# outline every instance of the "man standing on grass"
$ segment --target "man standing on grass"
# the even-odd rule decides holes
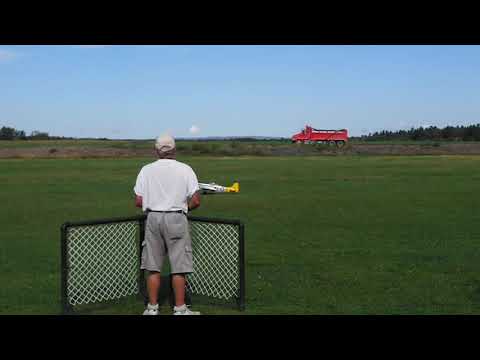
[[[145,229],[145,240],[142,245],[141,269],[145,270],[147,274],[147,287],[149,302],[143,315],[158,315],[158,295],[160,287],[161,272],[164,261],[168,255],[172,277],[172,285],[175,296],[174,315],[199,315],[199,312],[190,311],[185,304],[185,296],[186,274],[193,272],[193,265],[191,239],[186,215],[188,211],[197,208],[200,204],[199,186],[197,177],[190,166],[175,160],[176,151],[174,139],[168,135],[162,135],[156,139],[155,148],[158,160],[143,167],[138,175],[134,189],[136,196],[135,205],[142,208],[147,214]]]

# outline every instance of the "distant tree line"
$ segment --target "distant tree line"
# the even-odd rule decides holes
[[[3,127],[1,128],[0,129],[0,140],[5,140],[22,139],[26,139],[26,135],[24,131],[17,130],[13,128],[7,127]]]
[[[73,138],[50,136],[48,132],[36,131],[31,131],[30,135],[26,135],[25,131],[3,126],[0,129],[0,140],[30,140],[28,139],[37,140],[48,140],[69,139]]]
[[[200,141],[206,142],[219,141],[224,141],[247,142],[277,142],[279,141],[290,142],[290,138],[280,137],[268,137],[254,136],[250,137],[246,136],[242,137],[243,136],[233,137],[227,136],[225,137],[216,137],[194,138],[178,138],[178,140],[199,142]]]
[[[368,141],[389,140],[445,140],[468,141],[480,141],[480,124],[464,126],[447,126],[443,128],[439,128],[435,126],[414,128],[407,130],[390,131],[386,130],[376,132],[361,136],[360,139]]]
[[[386,130],[379,131],[358,137],[352,137],[352,139],[358,139],[366,141],[410,140],[443,140],[466,141],[480,141],[480,124],[465,126],[447,126],[443,128],[439,128],[435,126],[414,128],[407,130],[390,131]],[[18,130],[14,128],[4,126],[0,128],[0,140],[71,140],[76,138],[68,137],[50,136],[48,132],[36,131],[32,131],[29,136],[22,130]],[[193,141],[201,141],[230,140],[238,142],[273,141],[284,141],[288,142],[290,138],[272,137],[212,137],[203,139],[190,139]],[[106,138],[102,138],[98,140],[109,140]]]

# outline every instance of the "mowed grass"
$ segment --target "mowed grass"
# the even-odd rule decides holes
[[[246,228],[246,314],[480,314],[480,156],[363,157],[359,156],[318,157],[248,157],[234,158],[178,157],[193,167],[201,181],[229,185],[235,180],[240,180],[241,190],[239,194],[204,196],[196,215],[244,220]],[[55,314],[60,312],[60,227],[62,222],[133,215],[140,213],[133,206],[132,188],[140,167],[153,159],[20,160],[0,160],[0,220],[0,314]],[[115,304],[96,306],[87,313],[100,314],[140,314],[144,306],[138,299],[128,299]],[[196,308],[207,314],[243,314],[233,309],[198,304]]]

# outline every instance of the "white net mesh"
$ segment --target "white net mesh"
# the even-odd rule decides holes
[[[116,299],[138,293],[139,256],[137,235],[139,226],[138,222],[124,222],[99,225],[73,227],[69,228],[67,233],[68,245],[67,249],[69,262],[68,266],[67,297],[71,305],[76,305],[93,303]]]
[[[220,299],[227,299],[238,298],[240,285],[239,282],[239,229],[238,225],[219,223],[197,222],[190,222],[190,227],[192,239],[192,244],[194,272],[188,276],[187,289],[190,293],[208,296]]]

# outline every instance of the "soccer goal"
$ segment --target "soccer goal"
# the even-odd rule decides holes
[[[136,295],[146,298],[146,290],[144,274],[140,269],[140,259],[145,226],[146,215],[132,217],[79,222],[66,222],[61,227],[61,292],[62,314],[72,313],[82,305],[109,302]],[[198,299],[209,299],[216,304],[235,305],[240,311],[245,309],[245,273],[244,224],[239,221],[188,216],[192,245],[194,272],[187,277],[186,291],[188,299],[194,302]]]

